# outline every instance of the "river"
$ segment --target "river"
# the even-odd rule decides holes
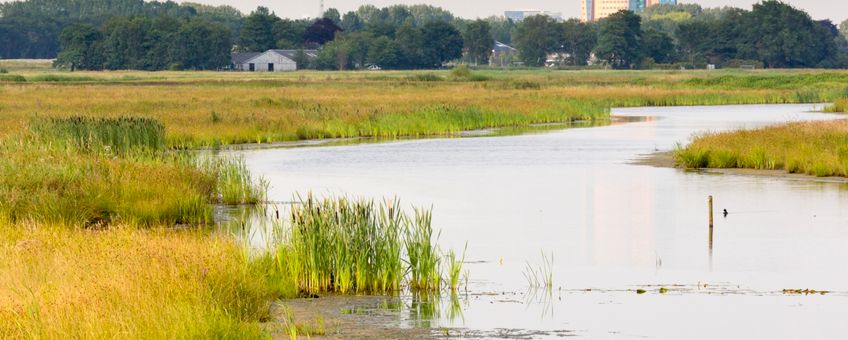
[[[270,199],[288,202],[297,193],[375,198],[398,197],[408,206],[432,207],[442,249],[462,250],[466,243],[470,286],[457,302],[461,315],[443,312],[424,316],[396,318],[399,327],[427,326],[493,336],[550,337],[568,335],[614,339],[637,338],[766,338],[773,339],[830,338],[848,333],[843,317],[848,299],[848,192],[844,184],[737,175],[723,175],[631,164],[639,157],[687,143],[695,133],[753,128],[790,121],[836,119],[834,115],[813,112],[822,105],[756,105],[740,106],[613,109],[613,116],[636,118],[606,126],[564,129],[512,136],[420,139],[335,146],[282,148],[240,151],[252,171],[270,182]],[[527,265],[542,265],[542,252],[553,257],[553,291],[530,291],[524,275]],[[708,229],[707,196],[714,196],[716,211],[729,210],[726,218],[717,213],[712,237]],[[783,289],[827,290],[829,294],[784,294]]]

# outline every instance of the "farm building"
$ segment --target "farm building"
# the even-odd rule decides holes
[[[274,49],[263,52],[255,52],[233,53],[231,63],[231,69],[237,71],[260,72],[271,72],[294,71],[299,68],[304,68],[305,65],[298,65],[297,60],[314,60],[317,56],[317,50],[283,50]]]

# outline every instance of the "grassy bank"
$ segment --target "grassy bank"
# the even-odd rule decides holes
[[[674,158],[679,165],[691,168],[742,168],[772,170],[784,170],[790,173],[797,173],[818,176],[848,176],[848,121],[839,120],[826,122],[810,122],[794,123],[748,131],[743,131],[709,134],[696,137],[692,143],[686,147],[675,151]]]
[[[0,82],[0,135],[23,130],[32,117],[65,117],[79,115],[94,117],[113,117],[125,115],[155,119],[165,125],[168,147],[187,148],[225,144],[254,143],[333,137],[388,137],[451,134],[470,129],[607,118],[609,108],[618,106],[801,103],[830,101],[845,95],[848,71],[728,71],[708,72],[676,71],[501,71],[474,71],[472,77],[456,77],[445,71],[393,72],[302,72],[277,74],[196,72],[98,72],[60,73],[23,71],[16,75],[26,78],[26,82]]]

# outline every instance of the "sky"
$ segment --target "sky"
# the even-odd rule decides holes
[[[424,3],[444,8],[463,18],[474,18],[495,15],[502,15],[505,10],[518,9],[538,9],[562,13],[564,17],[579,17],[580,0],[324,0],[326,8],[336,7],[343,13],[355,9],[364,4],[370,4],[380,7],[396,4],[411,4]],[[215,5],[227,4],[237,8],[246,13],[261,5],[269,8],[281,17],[298,18],[317,16],[319,9],[319,0],[200,0],[189,1]],[[830,19],[838,24],[848,18],[848,0],[785,0],[783,1],[807,12],[815,19]],[[703,7],[732,6],[748,9],[759,0],[681,0],[680,3],[700,3]]]

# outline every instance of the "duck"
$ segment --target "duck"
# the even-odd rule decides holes
[[[727,209],[723,209],[723,216],[726,218],[728,216],[729,212],[728,213]]]

